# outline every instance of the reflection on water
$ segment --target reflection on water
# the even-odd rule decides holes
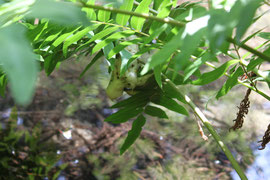
[[[251,166],[246,170],[246,175],[249,180],[270,180],[270,148],[269,146],[262,150],[254,150],[255,160]],[[231,174],[233,180],[240,180],[240,179],[236,172],[234,170]]]

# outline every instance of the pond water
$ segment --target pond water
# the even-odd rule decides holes
[[[246,172],[245,172],[248,179],[251,180],[270,180],[270,148],[269,146],[262,150],[254,150],[255,159],[253,163],[247,168]],[[240,180],[239,176],[237,175],[236,171],[233,171],[231,174],[232,179],[235,180]]]

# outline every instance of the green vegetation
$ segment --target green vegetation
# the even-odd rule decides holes
[[[105,121],[117,124],[126,122],[133,118],[132,127],[120,149],[122,155],[135,141],[140,134],[147,121],[146,114],[154,117],[167,118],[167,109],[186,116],[193,113],[202,123],[212,136],[218,145],[224,152],[241,179],[247,179],[239,164],[210,122],[193,101],[189,92],[183,93],[178,87],[194,85],[199,86],[207,85],[227,75],[227,81],[222,85],[216,95],[217,100],[227,94],[234,86],[241,85],[248,88],[246,95],[239,107],[239,112],[232,129],[236,130],[242,127],[250,106],[249,95],[251,90],[270,101],[270,96],[261,91],[257,84],[262,83],[270,84],[269,71],[263,67],[270,61],[269,46],[269,32],[258,31],[252,34],[246,34],[248,28],[265,14],[256,14],[257,10],[263,6],[269,7],[269,2],[261,0],[243,0],[233,1],[229,0],[213,1],[209,0],[206,7],[199,3],[188,2],[179,4],[177,0],[143,0],[139,1],[125,0],[116,3],[112,1],[76,0],[63,1],[43,0],[38,1],[30,0],[16,0],[9,2],[0,1],[0,43],[4,46],[0,47],[0,91],[3,96],[7,84],[15,100],[18,105],[26,105],[30,103],[33,94],[38,71],[43,70],[49,75],[60,66],[63,61],[90,55],[92,57],[90,62],[81,73],[80,78],[103,56],[106,60],[111,77],[108,81],[107,94],[109,98],[114,99],[119,98],[125,92],[132,96],[111,106],[118,111],[106,118]],[[254,37],[260,37],[264,40],[258,47],[248,47],[247,42]],[[80,93],[74,87],[67,85],[62,89],[72,89],[70,96],[79,97]],[[269,133],[265,133],[262,142],[262,149],[270,141]],[[75,109],[69,109],[66,114],[72,114]],[[226,56],[228,60],[221,60],[222,56]],[[245,51],[247,53],[239,53],[240,49]],[[208,71],[205,66],[212,67]],[[78,103],[74,108],[78,108]]]

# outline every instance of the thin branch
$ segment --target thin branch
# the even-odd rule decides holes
[[[237,161],[235,159],[230,151],[223,141],[222,141],[220,136],[219,135],[213,127],[209,121],[202,112],[192,101],[186,94],[185,96],[185,100],[187,104],[194,112],[204,125],[208,130],[215,140],[216,142],[223,151],[231,163],[233,167],[238,174],[241,179],[243,180],[247,180],[247,178],[244,173]],[[165,81],[173,88],[180,93],[181,93],[175,85],[169,79],[165,77]]]
[[[270,97],[261,91],[257,89],[256,89],[252,86],[248,85],[250,84],[245,83],[238,79],[238,84],[240,84],[250,89],[259,94],[265,98],[270,101]],[[216,69],[216,66],[209,62],[206,62],[205,65],[206,65],[215,69]],[[258,76],[259,74],[259,76],[263,74],[261,71],[255,68],[254,67],[254,71]],[[229,77],[231,76],[227,73],[225,73],[225,76]],[[265,76],[260,76],[263,77]]]
[[[249,46],[245,44],[242,44],[237,42],[233,39],[231,38],[227,38],[227,41],[236,45],[248,51],[261,58],[269,62],[270,62],[270,57],[260,52]]]
[[[254,83],[247,71],[245,66],[241,63],[241,57],[239,53],[238,49],[237,49],[235,44],[233,44],[234,46],[235,52],[236,50],[237,55],[240,60],[240,64],[244,72],[250,81],[252,86],[257,90],[256,84]]]
[[[130,11],[119,9],[114,8],[110,7],[105,7],[97,5],[87,4],[81,2],[81,7],[94,9],[106,11],[114,13],[129,15],[139,17],[146,19],[152,20],[163,23],[165,24],[165,23],[176,26],[183,27],[186,25],[185,23],[171,19],[172,18],[161,18],[144,13],[139,13],[131,11]]]

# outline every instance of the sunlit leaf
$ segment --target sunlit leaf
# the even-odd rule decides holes
[[[108,58],[110,58],[114,56],[114,55],[118,53],[126,47],[131,45],[136,44],[142,41],[142,38],[138,38],[131,40],[122,42],[118,44],[115,48],[112,49],[108,56]]]
[[[111,35],[104,40],[98,43],[95,46],[92,51],[92,53],[94,53],[98,51],[102,48],[107,45],[111,42],[119,39],[127,37],[135,33],[135,32],[131,30],[127,30],[125,31],[117,32]]]
[[[213,71],[202,74],[203,75],[196,80],[192,81],[192,84],[197,85],[203,85],[208,84],[216,80],[225,74],[228,69],[230,66],[239,62],[239,60],[233,60],[229,61],[225,63],[221,66],[214,70]]]
[[[98,27],[100,25],[92,25],[94,26],[89,26],[80,31],[79,31],[75,34],[71,36],[66,39],[65,40],[64,44],[63,45],[63,53],[66,58],[67,55],[68,47],[79,40],[83,37],[88,33],[91,31],[92,31]]]
[[[50,35],[46,37],[46,38],[39,47],[40,48],[42,48],[46,46],[56,39],[62,32],[64,28],[59,30],[58,29],[54,31],[50,32]]]
[[[149,10],[149,6],[152,1],[153,0],[142,0],[139,5],[136,9],[135,12],[139,13],[148,14]],[[133,16],[131,19],[131,25],[134,29],[139,30],[141,30],[145,21],[145,18],[144,18]]]
[[[173,3],[167,3],[165,7],[163,8],[162,9],[158,14],[157,17],[164,18],[165,18],[170,14]],[[159,32],[154,32],[161,27],[162,27],[163,24],[159,22],[154,21],[151,26],[149,32],[150,34],[157,33],[161,33]]]
[[[86,15],[89,20],[96,20],[96,14],[94,10],[95,9],[89,8],[82,8],[82,11],[86,12]],[[89,5],[94,5],[95,4],[95,0],[88,0],[86,4]]]
[[[142,75],[146,74],[149,70],[156,66],[165,62],[166,62],[166,60],[170,58],[170,57],[176,50],[177,49],[181,46],[181,39],[182,33],[180,33],[177,35],[169,42],[159,51],[152,56],[147,64],[146,63],[141,73]]]
[[[91,42],[95,42],[94,41],[103,39],[104,37],[116,31],[116,29],[117,31],[119,27],[109,27],[111,28],[107,28],[95,34],[90,40],[83,44],[85,45],[90,44]]]
[[[65,39],[72,35],[73,33],[79,29],[79,27],[75,29],[71,29],[70,31],[66,32],[61,35],[56,39],[55,40],[52,44],[51,48],[54,48],[58,46],[65,41]]]
[[[108,11],[104,11],[100,10],[98,13],[98,20],[103,22],[107,22],[110,18],[111,14],[112,13]],[[111,7],[114,5],[112,4],[107,4],[103,7]]]
[[[130,17],[130,15],[127,15],[121,14],[120,13],[116,15],[116,23],[120,24],[121,25],[126,26],[127,23]],[[120,7],[121,10],[124,10],[131,11],[133,7],[134,0],[124,0],[124,2]]]

